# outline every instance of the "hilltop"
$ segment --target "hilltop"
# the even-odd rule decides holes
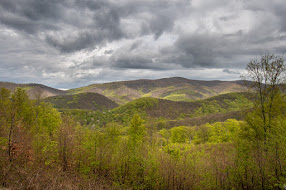
[[[198,126],[206,123],[221,122],[231,118],[236,119],[243,119],[243,115],[241,113],[240,109],[248,109],[252,107],[252,104],[249,100],[249,96],[245,93],[228,93],[201,100],[190,102],[173,101],[148,97],[140,98],[110,110],[107,112],[95,112],[95,109],[90,109],[92,108],[87,106],[77,107],[73,107],[67,104],[69,103],[60,103],[54,100],[55,107],[60,108],[66,113],[72,115],[83,124],[93,126],[98,125],[103,126],[107,123],[112,121],[120,123],[129,123],[135,114],[139,114],[143,118],[155,124],[159,128],[170,128],[176,126]],[[88,103],[85,105],[93,105],[93,103]],[[77,105],[81,105],[80,100]],[[47,99],[54,99],[52,97]],[[67,97],[66,95],[61,97]]]
[[[65,95],[49,97],[44,99],[47,102],[49,102],[53,104],[55,108],[62,109],[81,109],[97,111],[97,110],[112,109],[118,107],[118,105],[113,101],[100,94],[96,93],[79,93],[81,94],[71,95]]]
[[[171,78],[165,78],[153,80],[144,79],[125,81],[114,82],[99,84],[94,84],[65,91],[53,88],[40,84],[19,84],[7,82],[0,82],[0,88],[4,87],[13,91],[14,90],[19,87],[25,89],[30,97],[30,98],[34,99],[40,95],[42,98],[54,96],[73,95],[83,93],[97,93],[106,97],[120,105],[123,105],[127,103],[140,98],[149,97],[174,101],[181,101],[190,102],[200,100],[219,95],[224,94],[244,91],[243,85],[243,81],[217,81],[219,80],[212,81],[192,80],[180,77],[173,77]]]
[[[27,84],[20,84],[8,82],[0,82],[0,89],[2,88],[6,88],[12,91],[13,91],[17,88],[22,88],[26,91],[30,98],[34,99],[38,97],[36,96],[40,96],[42,98],[53,96],[62,95],[67,94],[67,92],[57,89],[40,84],[31,83]]]
[[[226,113],[239,110],[250,106],[249,98],[247,97],[245,93],[229,93],[225,94],[216,96],[203,100],[199,100],[191,102],[173,101],[148,97],[137,99],[119,107],[114,109],[113,112],[117,114],[126,115],[132,116],[136,112],[140,114],[146,112],[147,116],[154,118],[159,118],[161,117],[173,120],[178,120],[178,119],[199,117],[209,115],[211,114]]]
[[[124,104],[133,100],[144,97],[149,97],[169,100],[178,101],[191,101],[203,99],[214,96],[234,92],[239,92],[243,91],[243,81],[208,81],[192,80],[180,77],[174,77],[172,78],[166,78],[154,80],[150,80],[144,79],[129,81],[114,82],[101,84],[94,84],[80,88],[72,89],[68,91],[69,94],[73,94],[87,92],[99,93],[113,100],[119,104]]]

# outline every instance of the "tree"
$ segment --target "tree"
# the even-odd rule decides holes
[[[171,141],[174,143],[186,143],[187,140],[190,139],[189,135],[188,128],[184,126],[180,126],[178,127],[174,127],[170,129],[171,133]]]
[[[251,60],[248,64],[246,68],[246,74],[242,78],[251,81],[246,83],[246,86],[254,96],[254,100],[255,102],[254,106],[258,113],[257,113],[262,120],[263,126],[264,135],[263,136],[266,142],[266,137],[271,127],[274,117],[278,115],[280,105],[274,106],[277,99],[281,99],[281,92],[285,84],[286,65],[285,65],[283,57],[272,54],[267,54],[262,56],[260,60],[256,59]]]
[[[11,92],[10,90],[3,88],[1,88],[0,93],[0,145],[1,147],[5,147],[5,151],[7,148],[7,153],[9,154],[9,150],[8,149],[10,144],[8,144],[8,138],[9,120],[9,116],[10,116],[9,112],[11,104],[10,100]],[[6,154],[1,154],[1,158],[2,157],[6,156]],[[1,163],[1,166],[3,166],[6,164]],[[3,153],[4,153],[4,151],[0,152]],[[7,147],[6,146],[7,144]]]
[[[13,92],[10,102],[10,105],[8,109],[9,111],[8,123],[9,122],[8,141],[8,156],[11,163],[13,155],[12,151],[14,144],[14,143],[16,136],[17,130],[22,123],[26,122],[30,119],[29,114],[31,113],[30,110],[31,106],[30,105],[30,101],[27,94],[24,89],[18,88]]]
[[[135,114],[132,119],[130,123],[129,136],[130,139],[129,139],[132,146],[136,146],[142,142],[144,137],[146,133],[146,129],[144,125],[143,126],[143,121],[139,115],[137,114]]]
[[[242,78],[249,80],[245,85],[253,96],[254,105],[253,110],[248,113],[245,120],[245,125],[242,126],[241,135],[242,138],[239,144],[238,153],[239,158],[239,153],[243,149],[244,160],[241,166],[243,168],[244,174],[246,180],[241,182],[241,184],[245,184],[249,187],[258,187],[262,189],[270,188],[271,189],[280,189],[286,181],[284,169],[286,166],[286,152],[284,147],[286,146],[286,132],[285,127],[286,119],[285,115],[286,105],[283,89],[285,85],[285,78],[286,68],[283,57],[272,54],[267,54],[258,59],[254,59],[249,62],[246,68],[246,73]],[[252,173],[252,178],[255,180],[249,181],[250,177],[249,168],[257,173]],[[242,158],[237,159],[242,161]]]

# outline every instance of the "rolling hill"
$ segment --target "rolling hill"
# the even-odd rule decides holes
[[[55,108],[62,109],[80,109],[91,110],[95,111],[99,110],[101,111],[107,109],[112,109],[118,107],[118,105],[113,101],[100,94],[96,93],[79,93],[81,94],[69,95],[65,95],[49,97],[44,99],[47,102],[49,102],[53,104]]]
[[[123,105],[134,100],[141,98],[148,97],[166,100],[191,102],[193,101],[200,100],[219,95],[235,92],[240,92],[244,91],[243,85],[243,81],[206,81],[194,80],[178,77],[174,77],[172,78],[166,78],[154,80],[148,80],[144,79],[129,81],[114,82],[101,84],[95,84],[65,91],[60,90],[39,84],[19,84],[7,82],[0,82],[0,88],[4,87],[13,91],[17,88],[20,87],[26,90],[30,98],[34,99],[41,96],[41,98],[66,95],[73,95],[83,93],[95,93],[100,94],[114,101],[119,105]]]
[[[19,84],[8,82],[0,82],[0,88],[6,88],[12,91],[13,91],[17,88],[23,88],[28,94],[31,99],[35,99],[38,95],[39,96],[42,98],[48,97],[52,96],[63,95],[67,94],[67,92],[57,89],[53,88],[40,84],[28,83],[30,84]]]
[[[94,84],[80,88],[72,89],[67,92],[70,94],[75,94],[79,93],[88,92],[98,93],[103,95],[113,100],[119,104],[124,104],[133,100],[144,97],[149,97],[169,100],[178,101],[191,101],[203,99],[214,96],[234,92],[239,92],[243,91],[243,81],[206,81],[192,80],[184,78],[178,77],[174,77],[172,78],[166,78],[154,80],[145,80],[147,79],[128,81],[115,82],[100,84]]]
[[[40,93],[42,97],[46,97],[44,100],[51,103],[57,108],[65,111],[70,110],[75,113],[87,112],[89,118],[95,117],[94,121],[99,121],[104,124],[105,120],[112,121],[124,122],[130,119],[134,113],[138,113],[145,118],[155,119],[157,123],[159,118],[165,119],[165,124],[170,126],[187,125],[198,125],[207,122],[223,121],[229,118],[233,118],[240,119],[240,113],[237,111],[242,107],[251,107],[250,103],[244,93],[238,91],[243,91],[243,81],[203,81],[184,79],[186,78],[173,77],[175,78],[169,78],[154,80],[144,80],[126,81],[100,84],[96,84],[67,91],[63,91],[45,86],[40,84],[20,84],[0,82],[0,88],[4,87],[14,91],[18,87],[25,89],[31,98],[35,98]],[[89,111],[103,111],[105,110],[111,110],[108,114],[99,116],[101,120]]]
[[[161,99],[152,98],[148,97],[137,99],[119,107],[112,110],[115,114],[132,115],[136,112],[140,114],[144,112],[150,117],[157,118],[163,117],[164,118],[175,120],[186,118],[191,118],[209,115],[211,114],[226,113],[239,110],[243,108],[251,107],[249,100],[245,93],[230,93],[216,96],[202,100],[199,100],[191,102],[173,101]]]
[[[74,109],[64,110],[64,112],[72,115],[83,124],[88,125],[96,125],[104,126],[105,123],[113,121],[120,123],[129,123],[134,114],[138,114],[147,121],[153,121],[158,127],[169,128],[182,125],[187,126],[201,125],[206,123],[221,122],[231,118],[236,119],[242,119],[242,115],[240,109],[243,108],[250,109],[252,105],[248,97],[245,93],[230,93],[191,102],[180,102],[146,97],[137,99],[113,109],[108,112],[92,112],[93,109],[87,110],[88,106],[83,106],[83,110],[79,107],[60,107],[63,108],[78,108]],[[51,97],[46,99],[51,99],[55,97]],[[62,104],[66,105],[67,103]]]

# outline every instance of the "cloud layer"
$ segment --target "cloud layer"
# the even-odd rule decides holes
[[[231,80],[237,79],[250,59],[269,51],[279,54],[285,53],[286,47],[286,2],[282,0],[269,1],[265,0],[253,0],[249,1],[239,0],[232,1],[224,0],[65,0],[61,1],[53,0],[0,0],[0,80],[18,82],[36,82],[60,88],[71,88],[92,83],[143,78],[155,78],[175,76],[181,76],[186,78],[212,80],[212,79]]]

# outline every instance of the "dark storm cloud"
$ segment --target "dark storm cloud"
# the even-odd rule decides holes
[[[115,63],[114,67],[119,68],[128,69],[126,68],[137,69],[148,69],[156,67],[156,65],[149,64],[153,62],[152,61],[150,58],[144,56],[136,55],[131,55],[125,54],[127,55],[122,55],[119,57],[114,58],[114,60],[113,60],[116,64]]]
[[[182,36],[177,40],[176,45],[176,47],[180,50],[177,52],[182,52],[184,59],[180,60],[179,59],[179,63],[185,67],[201,66],[206,67],[216,64],[216,60],[215,59],[217,54],[219,50],[222,45],[222,41],[216,36],[212,36],[200,34],[201,35],[188,35]]]
[[[219,34],[212,34],[214,35],[206,34],[195,34],[183,35],[177,40],[175,44],[177,49],[177,54],[181,54],[177,59],[177,61],[173,59],[173,62],[176,62],[184,67],[189,68],[195,67],[214,68],[236,67],[235,68],[245,67],[245,65],[239,65],[239,63],[243,62],[243,55],[252,55],[257,53],[262,52],[263,48],[259,47],[253,47],[249,49],[247,46],[250,45],[244,41],[242,35],[240,31],[232,34],[223,35]],[[236,60],[236,56],[241,56],[239,61]],[[245,61],[244,64],[248,64]]]
[[[144,47],[144,46],[143,42],[139,40],[132,43],[123,47],[112,53],[111,58],[110,56],[108,60],[109,62],[109,66],[118,69],[129,69],[127,68],[136,69],[151,69],[159,66],[152,64],[152,57],[154,56],[153,52],[149,51],[148,48]]]
[[[269,1],[265,0],[238,1],[218,0],[60,0],[0,0],[0,80],[11,78],[39,79],[50,84],[57,83],[83,84],[94,79],[114,80],[131,79],[141,76],[149,78],[154,78],[164,77],[164,73],[169,76],[173,73],[177,75],[184,74],[188,71],[195,70],[195,74],[200,73],[205,74],[212,69],[219,71],[222,78],[240,75],[234,69],[244,69],[250,58],[259,56],[267,50],[277,54],[283,54],[286,50],[286,4],[284,0]],[[121,72],[125,76],[119,76]],[[158,72],[158,77],[154,74]],[[217,76],[212,74],[212,78]]]
[[[3,9],[9,12],[12,12],[20,16],[25,17],[31,20],[38,20],[43,18],[47,19],[48,18],[56,18],[60,16],[62,7],[65,3],[65,1],[49,0],[24,0],[26,1],[20,0],[12,0],[14,1],[8,0],[1,0],[0,4]]]
[[[156,40],[166,31],[170,31],[173,27],[176,16],[180,13],[179,9],[186,1],[171,3],[163,0],[153,1],[105,1],[79,0],[75,1],[69,0],[64,1],[50,0],[20,0],[12,1],[4,0],[0,2],[0,22],[9,27],[28,34],[40,35],[44,35],[47,43],[52,46],[66,53],[72,52],[87,48],[93,48],[96,46],[101,46],[108,42],[136,36],[153,34]],[[130,19],[135,23],[141,30],[133,34],[128,31],[123,31],[124,26],[121,23],[121,19]]]
[[[195,34],[188,34],[182,35],[170,46],[164,46],[157,50],[148,46],[141,41],[132,43],[129,48],[122,48],[113,54],[111,61],[113,66],[117,68],[151,69],[158,70],[174,69],[174,67],[191,68],[206,68],[243,67],[246,65],[238,66],[234,59],[235,54],[241,55],[246,53],[253,54],[261,52],[260,48],[256,48],[249,51],[243,47],[247,45],[243,42],[239,42],[241,33],[239,32],[231,35],[223,36],[225,35]]]
[[[93,50],[96,46],[100,46],[107,42],[122,38],[121,37],[121,33],[120,32],[116,33],[115,31],[109,30],[104,30],[100,31],[81,31],[77,32],[74,34],[63,34],[63,36],[60,35],[62,34],[56,35],[48,35],[46,38],[46,42],[56,48],[63,52],[68,53],[88,48],[93,48]]]
[[[152,33],[154,34],[154,38],[157,39],[166,31],[168,31],[172,29],[174,24],[174,21],[172,17],[174,15],[170,12],[169,12],[165,11],[167,12],[162,12],[156,15],[156,17],[150,19],[142,23],[141,28],[141,34],[147,34]]]
[[[144,70],[142,69],[159,70],[168,70],[173,69],[178,66],[173,62],[170,65],[170,62],[163,61],[164,57],[167,61],[167,56],[171,53],[167,54],[159,51],[147,42],[141,41],[143,40],[139,40],[134,42],[121,47],[121,48],[113,52],[107,60],[107,64],[112,68],[117,69],[139,69]],[[171,51],[174,51],[173,48],[170,48]]]
[[[54,25],[54,21],[58,18],[62,16],[63,4],[55,0],[48,1],[30,0],[23,1],[21,0],[9,1],[11,0],[0,0],[0,22],[8,26],[27,33],[32,34],[36,33],[42,30],[57,29],[57,25]]]
[[[119,26],[120,24],[120,18],[116,11],[106,3],[98,3],[92,7],[92,3],[86,2],[85,6],[77,7],[78,3],[73,3],[73,1],[53,1],[37,0],[15,1],[8,1],[4,0],[0,2],[1,15],[0,13],[0,22],[7,26],[27,34],[31,34],[38,35],[42,33],[47,38],[45,38],[48,43],[64,52],[71,52],[99,45],[107,41],[111,41],[122,38],[123,36],[122,32]],[[86,10],[86,7],[95,8],[96,5],[97,10],[89,14]],[[90,22],[86,22],[87,19]]]

